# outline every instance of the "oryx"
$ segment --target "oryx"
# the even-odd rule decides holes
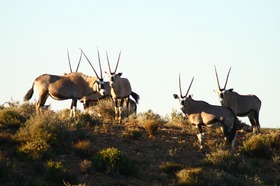
[[[259,114],[261,106],[261,100],[255,95],[249,94],[251,95],[241,95],[231,89],[226,90],[226,88],[231,68],[229,69],[225,83],[224,87],[222,89],[219,82],[218,74],[215,65],[215,72],[218,86],[219,90],[214,91],[217,92],[219,96],[219,100],[222,106],[226,106],[232,109],[236,116],[243,117],[248,117],[253,128],[253,133],[259,133],[260,131]]]
[[[111,70],[110,65],[109,59],[107,51],[106,50],[107,61],[109,69],[109,73],[106,72],[109,78],[109,81],[111,89],[111,95],[115,105],[115,120],[118,120],[119,123],[121,123],[121,112],[124,100],[126,103],[126,108],[128,111],[128,98],[130,94],[131,96],[132,90],[131,85],[128,79],[127,78],[123,78],[121,77],[122,73],[116,73],[118,66],[120,58],[121,52],[119,54],[116,66],[114,71]]]
[[[193,100],[191,96],[188,96],[189,91],[193,82],[194,78],[193,77],[185,96],[182,95],[180,74],[179,77],[179,84],[180,96],[173,94],[174,99],[179,99],[180,108],[187,118],[191,124],[195,125],[197,129],[197,135],[199,143],[201,150],[203,147],[202,126],[212,127],[213,126],[220,126],[224,134],[226,144],[231,144],[234,150],[234,145],[236,129],[236,125],[237,119],[235,115],[231,109],[227,107],[210,105],[208,102],[202,101]]]
[[[46,74],[41,75],[35,79],[30,90],[26,94],[24,97],[24,101],[28,101],[32,97],[34,90],[33,91],[34,85],[39,92],[39,98],[36,104],[36,108],[37,112],[41,112],[41,109],[45,103],[49,95],[56,100],[64,100],[69,99],[76,100],[80,99],[85,96],[98,92],[103,95],[107,94],[104,88],[104,82],[102,76],[99,77],[92,65],[91,65],[96,77],[87,76],[82,73],[74,72],[62,76]]]
[[[84,109],[86,109],[97,104],[98,100],[109,98],[111,99],[112,98],[111,93],[111,88],[109,82],[105,81],[104,83],[104,87],[106,91],[106,96],[102,96],[99,92],[97,92],[93,94],[86,96],[80,100],[84,105]],[[131,94],[132,97],[135,101],[129,98],[128,104],[128,108],[129,106],[131,111],[132,110],[133,113],[136,113],[137,109],[137,105],[140,97],[139,96],[138,94],[132,91]],[[125,104],[124,106],[126,106]]]
[[[77,105],[77,99],[72,99],[71,105],[70,108],[70,117],[74,116],[75,117]],[[67,50],[68,61],[70,70],[70,74],[71,73],[73,72],[72,69],[70,58],[69,51]],[[81,51],[78,64],[76,68],[76,71],[75,72],[78,72],[78,70],[82,57],[82,51]],[[64,73],[65,75],[68,73]]]

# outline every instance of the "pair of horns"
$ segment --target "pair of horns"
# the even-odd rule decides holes
[[[100,56],[99,51],[97,48],[98,57],[100,72],[100,78],[98,75],[92,64],[86,55],[83,51],[84,50],[80,49],[81,50],[81,54],[83,54],[92,68],[99,80],[100,79],[103,77],[102,72],[101,64],[100,60]]]
[[[224,87],[222,89],[219,82],[218,74],[216,68],[216,66],[214,66],[215,70],[216,77],[219,90],[225,90],[227,85],[228,80],[231,69],[231,66],[228,72]]]
[[[67,50],[68,59],[70,71],[72,73],[73,72],[72,69],[70,59],[69,51]],[[76,68],[76,71],[74,72],[77,72],[80,65],[81,60],[82,56],[82,52],[81,52],[78,64]]]
[[[194,76],[192,79],[187,91],[184,97],[182,94],[181,83],[180,73],[179,75],[179,83],[180,95],[182,98],[187,96],[192,85],[194,78]]]
[[[108,55],[107,51],[106,50],[107,61],[110,73],[113,74],[115,74],[117,70],[120,58],[121,52],[121,50],[118,57],[118,59],[114,72],[111,71],[111,69]]]

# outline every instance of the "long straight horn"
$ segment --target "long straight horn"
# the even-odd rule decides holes
[[[67,48],[68,61],[71,74],[72,73],[72,69],[71,65],[69,52]]]
[[[179,75],[179,87],[180,93],[180,97],[184,97],[182,95],[181,82],[180,73]]]
[[[115,68],[114,73],[116,73],[118,66],[120,58],[121,52],[121,50],[118,57],[118,60]]]
[[[77,72],[79,68],[82,57],[82,50],[81,52],[78,64],[75,72]]]
[[[100,77],[102,78],[103,77],[102,72],[101,64],[100,55],[98,48],[97,47],[98,58],[100,71]]]
[[[215,70],[216,77],[219,90],[221,90],[221,88],[219,83],[218,72],[217,74],[216,66],[214,66]]]
[[[231,66],[230,68],[227,75],[226,81],[224,87],[225,90],[226,88],[229,76],[231,70]]]
[[[91,63],[84,52],[82,51],[84,50],[80,49],[83,54],[92,68],[98,78],[99,79],[100,79],[96,71]]]
[[[185,95],[185,98],[187,96],[192,85],[194,78],[195,77],[193,77],[190,84],[188,89]]]
[[[110,64],[108,54],[106,50],[107,61],[108,65],[108,67],[111,74],[112,72],[110,66]]]

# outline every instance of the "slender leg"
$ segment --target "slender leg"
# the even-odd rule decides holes
[[[120,99],[120,103],[118,109],[118,115],[119,113],[118,118],[118,122],[121,123],[122,121],[122,107],[124,100],[125,99]]]
[[[250,122],[253,128],[253,134],[257,134],[259,131],[259,127],[256,120],[255,119],[255,114],[253,113],[256,111],[251,112],[248,116]]]
[[[254,111],[254,116],[256,124],[257,132],[258,133],[260,133],[260,127],[259,116],[259,112],[258,111]]]
[[[43,92],[39,95],[39,99],[37,103],[36,108],[37,114],[42,113],[42,108],[46,101],[48,97],[48,92],[46,91],[44,92]]]
[[[72,101],[70,111],[70,117],[75,117],[76,115],[75,116],[76,112],[77,100],[76,99],[72,99]]]
[[[203,136],[201,124],[197,124],[199,125],[196,125],[197,131],[197,135],[199,143],[199,148],[202,149],[203,149],[203,144],[204,146],[203,140]]]
[[[118,106],[118,99],[114,99],[115,109],[115,120],[118,120],[119,111]]]

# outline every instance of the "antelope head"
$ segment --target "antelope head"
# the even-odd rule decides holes
[[[229,76],[231,70],[231,66],[228,72],[226,80],[223,88],[221,88],[219,81],[218,74],[216,68],[216,66],[214,66],[215,70],[216,77],[218,86],[218,90],[214,90],[214,92],[216,92],[219,96],[219,100],[221,103],[222,105],[224,102],[224,96],[227,90],[226,89],[227,84]],[[231,91],[234,89],[229,89],[229,91]]]
[[[179,76],[179,84],[180,96],[176,95],[178,94],[173,94],[174,99],[179,99],[179,102],[181,110],[184,110],[186,106],[186,101],[188,98],[192,99],[191,96],[187,97],[190,89],[192,85],[194,78],[195,77],[193,77],[186,93],[184,96],[182,95],[181,82],[180,73]]]
[[[104,72],[108,75],[109,79],[110,86],[113,87],[116,81],[116,79],[120,78],[121,77],[122,73],[116,73],[118,66],[120,58],[121,52],[119,54],[116,66],[114,71],[111,70],[109,59],[107,51],[106,52],[107,60],[109,71],[110,72]]]
[[[106,95],[106,91],[105,89],[103,77],[102,73],[102,69],[101,65],[100,58],[99,50],[97,50],[99,63],[100,73],[100,77],[97,73],[90,61],[86,55],[82,50],[83,49],[80,49],[82,54],[83,54],[92,68],[97,78],[97,79],[93,84],[97,83],[97,90],[102,96]]]

